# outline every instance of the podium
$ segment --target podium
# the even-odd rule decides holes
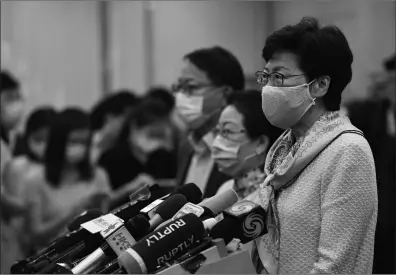
[[[229,255],[226,249],[223,240],[215,240],[214,245],[192,258],[178,264],[169,267],[156,273],[162,275],[175,275],[198,274],[257,274],[252,262],[249,251],[245,250],[240,250],[230,254]]]

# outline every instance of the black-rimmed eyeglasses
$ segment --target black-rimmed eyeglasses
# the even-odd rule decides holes
[[[282,74],[277,72],[273,72],[269,74],[263,71],[257,71],[255,75],[256,75],[257,79],[256,79],[258,83],[264,86],[268,84],[270,81],[273,86],[283,86],[284,80],[292,77],[302,76],[305,74],[291,75],[285,76]]]

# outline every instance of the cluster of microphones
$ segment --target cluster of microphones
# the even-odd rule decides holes
[[[68,227],[69,233],[58,238],[47,247],[35,255],[14,264],[11,269],[11,274],[154,274],[175,265],[186,266],[182,264],[190,261],[216,245],[219,241],[226,245],[236,239],[245,244],[266,233],[264,209],[251,201],[239,200],[237,194],[231,189],[202,201],[202,192],[193,182],[180,187],[175,191],[163,197],[156,197],[154,191],[151,196],[145,200],[136,200],[129,202],[107,214],[103,214],[98,210],[88,210],[74,220]],[[158,185],[152,185],[149,191],[153,191]]]

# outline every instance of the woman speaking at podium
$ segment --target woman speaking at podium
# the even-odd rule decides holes
[[[256,73],[258,82],[263,86],[262,93],[263,112],[272,125],[286,129],[268,152],[265,164],[266,177],[259,192],[262,207],[267,211],[267,226],[269,233],[255,240],[256,248],[252,256],[259,273],[372,273],[374,238],[378,207],[375,168],[371,149],[362,132],[351,124],[348,118],[339,113],[342,92],[351,80],[353,55],[344,34],[335,26],[319,27],[317,20],[313,18],[303,18],[298,24],[284,27],[270,35],[266,40],[262,55],[266,62],[264,69]]]

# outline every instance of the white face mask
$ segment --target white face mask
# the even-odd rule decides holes
[[[203,96],[191,95],[187,95],[183,93],[179,92],[176,95],[176,109],[183,118],[185,121],[189,123],[194,121],[201,117],[203,112],[202,113],[203,108],[204,98]]]
[[[229,140],[219,135],[215,139],[212,146],[212,157],[218,165],[219,170],[224,173],[228,175],[234,176],[239,173],[241,169],[245,166],[248,161],[259,155],[257,152],[243,156],[241,154],[243,150],[245,150],[244,146],[248,146],[249,140],[243,143],[235,142]]]
[[[238,143],[230,141],[231,140],[226,139],[219,135],[217,135],[212,145],[212,158],[216,160],[216,159],[225,160],[237,160],[240,147]]]
[[[66,158],[68,162],[73,164],[81,162],[84,158],[87,150],[85,145],[79,144],[70,144],[67,146],[66,153]]]
[[[276,127],[283,129],[287,129],[295,125],[302,117],[315,103],[315,99],[310,95],[309,88],[310,84],[315,80],[298,86],[288,87],[264,86],[262,89],[262,108],[265,115],[269,122]]]
[[[148,154],[152,153],[153,152],[162,147],[163,147],[163,143],[162,145],[161,141],[149,138],[142,134],[134,133],[132,138],[132,142],[134,146],[140,149],[143,153]]]

